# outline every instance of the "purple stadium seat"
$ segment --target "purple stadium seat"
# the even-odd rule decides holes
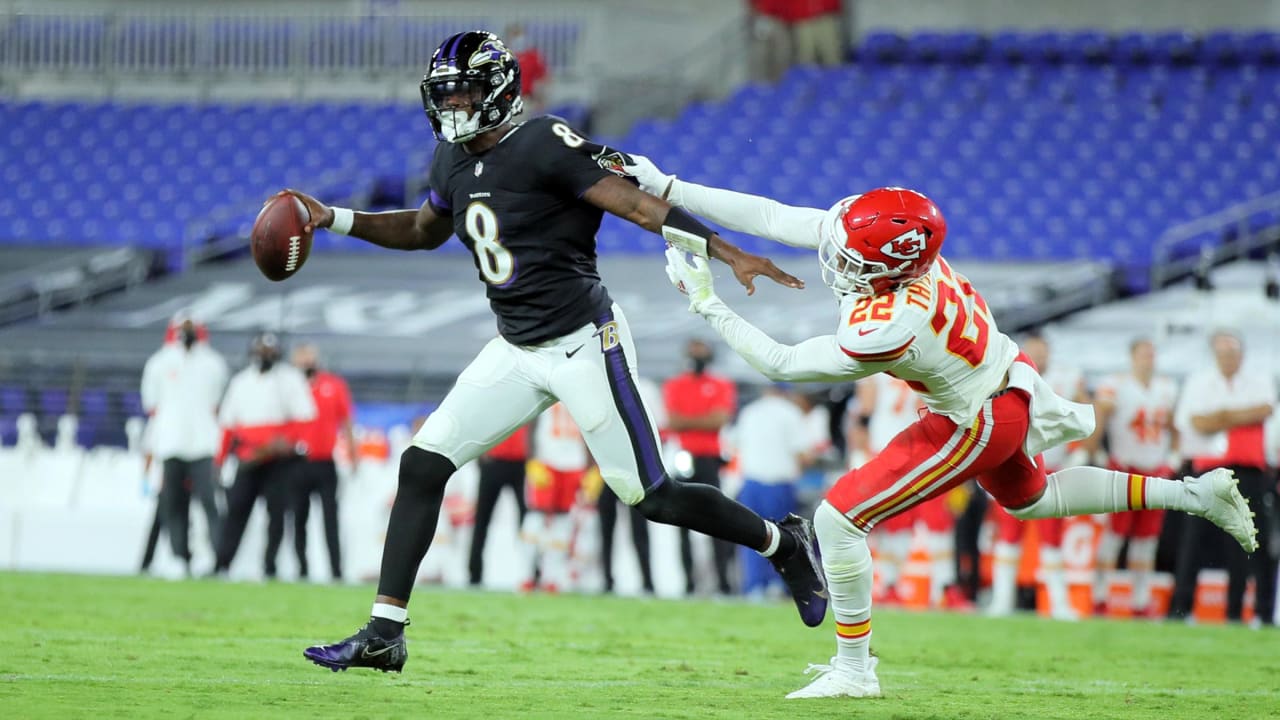
[[[0,386],[0,414],[11,415],[17,415],[29,411],[28,394],[26,388],[18,386]]]
[[[124,392],[119,395],[120,406],[126,416],[131,417],[145,417],[146,414],[142,406],[140,394],[136,392]]]
[[[109,413],[109,403],[107,391],[99,388],[87,388],[81,391],[78,400],[78,413],[82,421],[86,418],[105,418]]]
[[[66,389],[58,388],[46,388],[39,391],[39,406],[41,415],[47,417],[56,417],[65,414],[68,410],[69,393]]]

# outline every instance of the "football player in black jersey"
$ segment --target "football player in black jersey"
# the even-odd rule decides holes
[[[803,284],[765,258],[751,255],[724,241],[692,216],[647,193],[614,172],[628,157],[590,141],[555,116],[512,122],[521,109],[519,66],[495,34],[475,30],[452,36],[437,48],[421,87],[425,109],[439,141],[429,170],[430,197],[420,209],[367,214],[329,207],[302,193],[290,190],[308,206],[313,228],[325,228],[395,250],[436,249],[455,233],[470,250],[498,322],[499,333],[471,363],[401,457],[398,489],[386,534],[378,592],[369,624],[344,641],[305,649],[307,659],[336,671],[358,666],[399,672],[407,657],[404,636],[408,602],[418,567],[434,536],[445,485],[454,472],[560,399],[581,429],[603,477],[617,495],[654,521],[676,525],[755,549],[770,558],[788,584],[805,625],[820,626],[826,612],[826,591],[810,523],[795,515],[771,523],[709,486],[682,483],[668,476],[662,464],[655,426],[636,389],[635,348],[623,313],[608,295],[596,268],[595,234],[606,210],[661,235],[672,245],[726,262],[750,295],[757,274],[797,289]]]

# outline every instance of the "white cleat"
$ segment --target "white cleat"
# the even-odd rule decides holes
[[[1246,552],[1254,552],[1258,547],[1256,527],[1253,520],[1254,514],[1247,501],[1239,492],[1237,487],[1238,481],[1230,469],[1218,468],[1197,477],[1183,478],[1190,492],[1202,505],[1200,515],[1214,523],[1233,537]]]
[[[1071,622],[1079,622],[1081,618],[1074,608],[1069,605],[1056,605],[1051,608],[1050,615],[1051,619],[1058,621]]]
[[[1014,606],[1010,603],[993,601],[985,608],[985,616],[994,618],[1008,617],[1014,615]]]
[[[849,661],[843,661],[838,657],[833,657],[830,665],[811,665],[805,670],[805,674],[818,673],[818,677],[808,685],[787,695],[785,699],[794,699],[840,697],[869,698],[882,696],[875,669],[879,659],[869,656],[865,670],[858,672],[847,667]]]

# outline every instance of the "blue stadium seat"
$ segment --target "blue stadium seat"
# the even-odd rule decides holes
[[[1263,31],[1253,33],[1244,37],[1241,46],[1241,57],[1245,62],[1263,65],[1275,65],[1280,64],[1280,32]]]
[[[857,59],[862,62],[873,63],[892,63],[901,61],[907,57],[909,50],[906,40],[895,32],[889,31],[872,31],[865,36],[862,42],[855,50]]]
[[[1194,63],[1198,58],[1200,50],[1200,38],[1187,31],[1161,33],[1151,36],[1150,50],[1152,59],[1157,62],[1177,65]]]
[[[1099,64],[1112,60],[1113,41],[1111,37],[1104,33],[1096,31],[1080,31],[1064,34],[1060,46],[1062,58],[1065,62],[1077,64]]]
[[[8,446],[12,446],[16,444],[17,436],[17,429],[16,416],[0,414],[0,445]]]
[[[869,33],[856,51],[857,63],[840,68],[792,68],[778,85],[747,84],[722,101],[693,104],[674,119],[645,120],[614,141],[689,179],[822,207],[856,190],[895,182],[931,191],[954,218],[952,253],[991,258],[1109,256],[1126,265],[1141,265],[1150,247],[1113,243],[1114,230],[1138,222],[1151,233],[1238,200],[1280,190],[1280,121],[1280,35],[1271,32],[1211,33],[1199,38],[1179,32],[1111,35],[1084,30],[998,33]],[[185,241],[247,231],[260,197],[283,185],[300,185],[329,200],[374,192],[384,200],[424,172],[434,141],[420,108],[415,103],[353,102],[191,104],[17,101],[0,103],[7,131],[0,138],[0,242],[132,243],[170,249]],[[652,241],[635,227],[608,219],[598,237],[602,252],[648,249]],[[369,245],[321,233],[316,250],[365,251]],[[445,29],[427,17],[404,31],[407,44],[415,31],[435,36]],[[345,62],[328,43],[366,31],[357,22],[316,47]],[[553,111],[576,125],[587,119],[573,107]],[[576,25],[548,24],[539,34],[574,33]],[[1013,226],[1034,233],[1035,243],[1020,243]],[[20,21],[17,32],[38,32],[39,22]],[[277,32],[268,20],[253,32]],[[403,63],[402,49],[382,50]],[[0,414],[8,410],[0,387]]]
[[[28,393],[26,388],[19,386],[0,386],[0,414],[15,416],[30,410]]]
[[[143,409],[140,394],[137,392],[127,391],[119,394],[119,398],[120,406],[126,416],[131,417],[145,417],[146,414]]]
[[[45,417],[57,417],[65,414],[68,410],[69,393],[66,389],[56,388],[43,388],[39,394],[39,402],[40,414]]]

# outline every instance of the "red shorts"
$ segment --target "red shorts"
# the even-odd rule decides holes
[[[1164,514],[1164,510],[1139,510],[1127,512],[1114,513],[1109,516],[1110,526],[1113,533],[1119,536],[1140,539],[1157,538],[1161,532]],[[1113,463],[1111,469],[1122,472],[1153,477],[1171,477],[1175,474],[1173,470],[1167,467],[1160,468],[1150,471],[1119,465]]]
[[[928,413],[895,437],[883,451],[866,464],[842,476],[828,493],[826,500],[849,517],[855,525],[867,532],[879,522],[941,495],[972,477],[1004,507],[1021,508],[1036,500],[1046,487],[1046,476],[1039,458],[1034,462],[1022,450],[1029,426],[1029,397],[1023,390],[1009,389],[985,400],[976,420],[963,428],[944,416]]]
[[[1014,517],[1003,508],[998,506],[994,510],[996,521],[996,537],[999,542],[1009,544],[1016,544],[1021,541],[1025,522],[1032,522],[1037,523],[1037,530],[1040,546],[1056,547],[1060,546],[1064,528],[1064,518],[1050,518],[1022,521]]]
[[[1137,539],[1150,539],[1159,537],[1162,527],[1164,514],[1164,510],[1138,510],[1127,512],[1115,513],[1110,515],[1110,525],[1113,533],[1122,537],[1131,537]]]
[[[946,532],[955,528],[955,516],[948,506],[946,498],[939,497],[926,502],[917,504],[902,513],[887,518],[877,525],[881,532],[893,533],[898,532],[911,532],[917,522],[923,523],[929,532]]]
[[[559,513],[569,512],[573,506],[585,471],[563,471],[552,469],[542,465],[539,469],[527,473],[526,498],[529,510],[542,512]]]

